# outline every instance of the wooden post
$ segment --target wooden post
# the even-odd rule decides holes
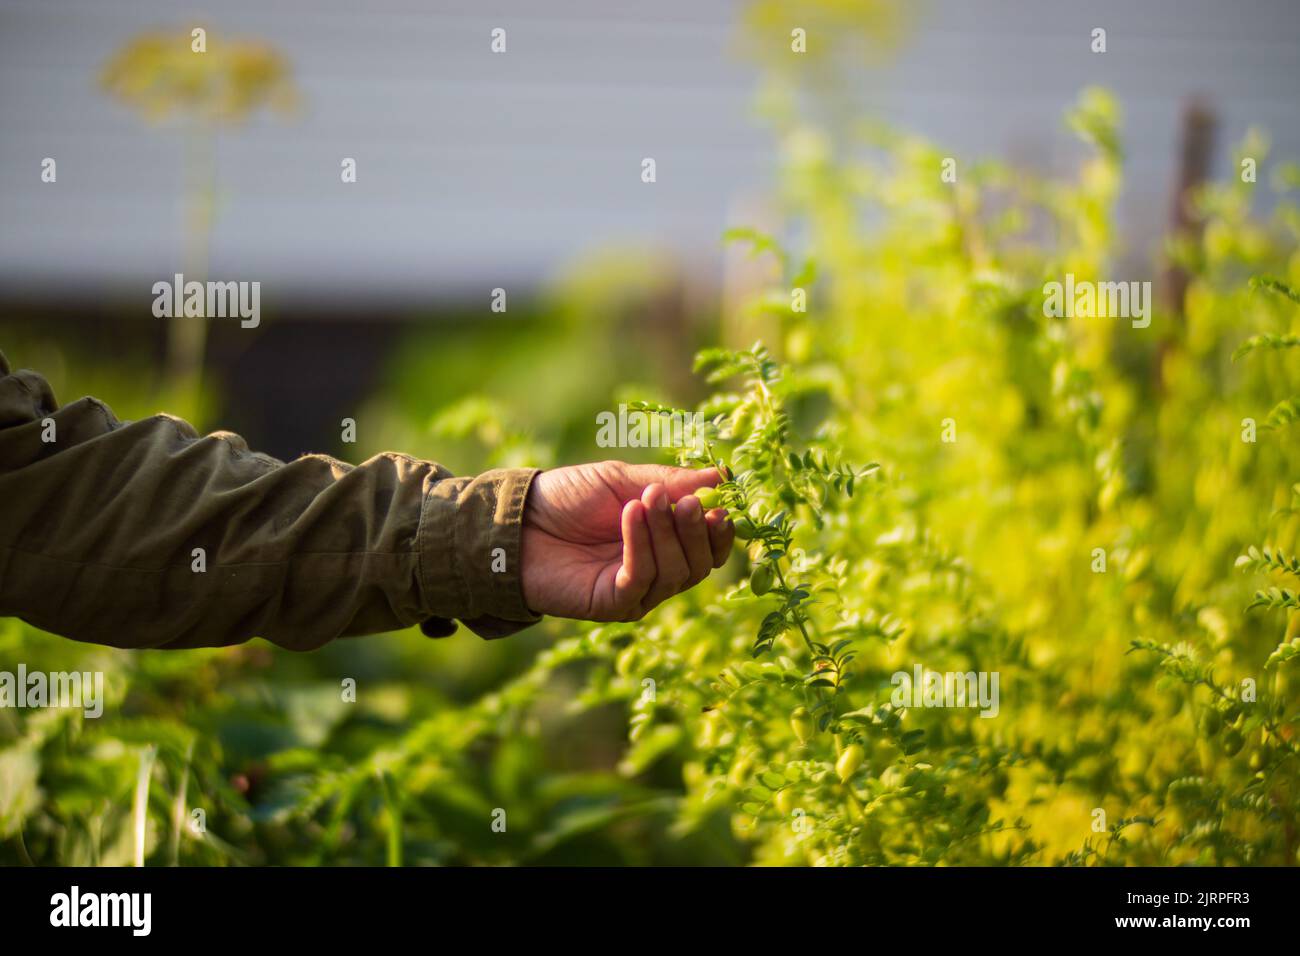
[[[1199,240],[1203,224],[1194,213],[1189,202],[1192,191],[1206,178],[1214,146],[1216,119],[1207,101],[1195,97],[1184,109],[1181,131],[1177,178],[1171,199],[1169,235]],[[1160,280],[1165,309],[1175,321],[1180,321],[1184,313],[1185,299],[1189,278],[1184,270],[1170,260]],[[1175,339],[1167,334],[1158,343],[1155,370],[1156,391],[1163,391],[1163,368],[1165,357],[1175,345]]]

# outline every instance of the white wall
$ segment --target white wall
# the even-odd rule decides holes
[[[221,139],[218,159],[223,195],[212,251],[212,276],[259,280],[282,296],[398,295],[422,301],[538,282],[582,250],[621,239],[662,241],[707,271],[719,260],[717,240],[736,197],[761,189],[769,174],[769,138],[750,118],[755,76],[734,53],[736,3],[719,0],[520,0],[440,2],[405,0],[224,1],[204,4],[180,0],[4,0],[0,19],[0,293],[93,294],[137,288],[179,269],[181,150],[176,132],[143,130],[139,120],[96,90],[97,70],[112,51],[141,28],[200,23],[269,40],[289,54],[305,97],[305,113],[290,123],[267,117]],[[1300,3],[1293,0],[1110,0],[1090,3],[1020,0],[933,1],[917,34],[892,67],[863,77],[863,98],[883,113],[949,144],[956,155],[1013,153],[1042,166],[1068,168],[1076,153],[1059,117],[1081,87],[1096,82],[1116,89],[1126,109],[1131,181],[1121,214],[1139,248],[1165,218],[1181,103],[1194,91],[1209,94],[1223,118],[1221,147],[1255,121],[1272,131],[1276,156],[1300,160]],[[639,160],[646,154],[659,160],[659,182],[652,188],[639,183]],[[497,24],[509,29],[509,54],[490,55],[487,34]],[[1106,26],[1111,52],[1099,57],[1087,51],[1089,29]],[[60,164],[57,187],[39,183],[39,162],[48,155]],[[340,157],[360,160],[358,185],[339,184]]]

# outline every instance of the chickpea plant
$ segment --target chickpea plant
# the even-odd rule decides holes
[[[872,725],[908,753],[914,752],[924,731],[901,732],[897,713],[845,712],[839,707],[854,657],[850,626],[832,629],[830,641],[818,639],[815,604],[837,590],[835,575],[820,558],[796,547],[799,513],[805,513],[816,528],[824,527],[828,509],[842,496],[847,498],[880,468],[874,462],[858,468],[837,460],[825,447],[809,447],[801,453],[791,448],[791,423],[782,401],[785,390],[780,367],[760,342],[747,351],[705,350],[698,355],[695,368],[715,384],[739,379],[741,393],[716,396],[704,405],[714,428],[701,456],[683,451],[680,464],[708,464],[717,468],[724,480],[700,499],[706,508],[725,507],[748,559],[748,577],[729,595],[732,601],[755,601],[770,609],[761,617],[749,651],[754,659],[765,658],[767,666],[747,662],[725,669],[709,684],[710,700],[701,707],[709,727],[725,713],[743,714],[767,684],[777,684],[801,702],[791,711],[790,726],[799,747],[811,755],[818,733],[830,733],[835,743],[834,771],[852,816],[860,817],[863,809],[850,784],[865,757],[863,742]],[[780,817],[792,814],[796,783],[829,780],[829,768],[807,759],[787,764],[780,773],[767,769],[745,792],[744,810],[756,816],[774,808]],[[732,779],[745,780],[746,759],[736,761]],[[730,462],[720,456],[723,444],[730,449]]]
[[[689,732],[694,753],[682,766],[687,791],[676,828],[685,833],[722,808],[730,808],[737,837],[758,843],[760,855],[772,861],[812,863],[932,862],[977,851],[978,837],[1022,826],[993,816],[985,797],[1007,783],[1002,767],[1015,756],[996,747],[979,754],[969,733],[948,731],[957,748],[934,761],[926,758],[926,727],[892,701],[894,686],[884,665],[891,645],[906,629],[870,582],[886,575],[885,563],[929,580],[935,594],[967,590],[960,562],[925,536],[903,531],[865,540],[881,489],[881,465],[847,463],[839,448],[847,410],[825,400],[824,382],[807,367],[777,362],[760,342],[747,350],[706,349],[696,357],[695,369],[721,390],[698,406],[706,421],[703,449],[683,449],[679,464],[716,466],[724,480],[701,498],[705,507],[726,507],[745,563],[735,580],[717,591],[711,583],[670,603],[647,628],[597,628],[598,639],[630,640],[618,654],[618,672],[629,679],[650,671],[662,693],[652,706],[643,699],[634,704],[625,770],[641,771]],[[746,231],[738,237],[775,250],[775,240]],[[643,411],[684,415],[681,409],[638,402]],[[1019,858],[1034,849],[1026,842],[1006,856]],[[863,669],[854,664],[865,649],[873,662]]]
[[[147,863],[749,863],[783,865],[1292,865],[1299,852],[1300,497],[1290,439],[1297,422],[1300,258],[1300,165],[1272,162],[1258,133],[1242,144],[1279,193],[1267,217],[1251,210],[1261,183],[1207,182],[1188,199],[1200,229],[1170,237],[1164,256],[1187,279],[1182,303],[1154,306],[1149,327],[1046,311],[1045,282],[1116,279],[1113,208],[1123,184],[1118,104],[1102,90],[1086,90],[1067,120],[1081,143],[1078,177],[1045,179],[992,162],[965,161],[955,184],[936,174],[949,150],[871,123],[832,133],[777,95],[769,103],[779,145],[781,234],[799,237],[799,256],[757,229],[733,229],[770,273],[698,361],[704,440],[679,452],[679,464],[717,466],[723,479],[703,504],[728,509],[739,539],[728,565],[638,622],[592,626],[552,620],[487,652],[475,640],[342,642],[306,659],[251,646],[182,656],[113,654],[56,641],[18,622],[0,622],[0,646],[7,658],[106,670],[113,698],[102,719],[7,713],[0,725],[0,844],[5,862],[130,862],[131,832],[145,826]],[[487,436],[500,464],[549,461],[547,437],[510,427],[506,402],[469,402],[437,418],[436,438]],[[1000,708],[938,705],[901,692],[915,672],[998,675]],[[585,404],[553,461],[592,454]],[[447,663],[483,660],[517,655],[470,687]],[[339,674],[371,673],[353,703],[339,702]],[[187,827],[186,805],[206,810],[202,835]],[[672,404],[643,401],[639,411],[686,414]],[[604,323],[576,335],[583,357]],[[141,773],[151,777],[148,799],[132,801]],[[805,290],[807,310],[791,307],[794,287]]]

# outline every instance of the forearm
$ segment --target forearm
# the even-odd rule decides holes
[[[316,454],[286,463],[250,451],[240,437],[226,432],[200,438],[187,423],[165,416],[121,424],[102,403],[86,398],[59,408],[43,379],[31,372],[10,373],[0,359],[0,612],[74,639],[115,646],[183,648],[235,644],[259,636],[292,650],[312,649],[338,637],[425,624],[429,633],[448,633],[450,619],[461,619],[486,636],[501,636],[537,619],[524,606],[519,579],[520,519],[533,470],[505,470],[458,479],[436,464],[394,454],[379,455],[356,467]]]

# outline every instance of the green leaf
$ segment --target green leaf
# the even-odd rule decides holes
[[[1258,607],[1263,607],[1267,609],[1292,608],[1300,608],[1300,599],[1295,592],[1285,589],[1273,588],[1256,591],[1254,599],[1247,607],[1246,611]]]
[[[1300,636],[1280,643],[1274,651],[1270,654],[1265,663],[1266,668],[1275,667],[1280,664],[1300,656]]]
[[[1280,571],[1300,576],[1300,558],[1289,556],[1279,550],[1251,546],[1246,553],[1237,558],[1234,565],[1239,570],[1255,572]]]
[[[633,776],[642,772],[668,752],[675,748],[683,738],[683,731],[681,726],[674,724],[661,724],[654,727],[651,732],[643,735],[627,752],[618,767],[620,773],[626,776]]]
[[[1300,347],[1300,335],[1291,334],[1281,335],[1266,333],[1250,337],[1232,353],[1233,362],[1252,351],[1263,350],[1279,350]]]
[[[41,801],[41,794],[37,785],[40,772],[40,764],[35,750],[31,746],[21,745],[0,752],[0,837],[7,838],[18,832],[29,815],[37,810]]]
[[[804,261],[800,269],[791,280],[792,287],[806,287],[812,284],[816,281],[817,271],[816,262],[812,257],[808,257]]]
[[[730,227],[723,232],[722,241],[727,244],[738,243],[747,243],[751,244],[750,257],[756,257],[766,252],[771,252],[784,264],[787,260],[787,254],[780,244],[773,236],[751,227]]]
[[[1300,396],[1296,396],[1278,403],[1270,412],[1264,424],[1265,429],[1276,429],[1288,426],[1300,418]]]
[[[1300,293],[1285,282],[1272,276],[1263,275],[1250,278],[1249,286],[1253,289],[1263,289],[1285,297],[1296,303],[1300,303]]]

